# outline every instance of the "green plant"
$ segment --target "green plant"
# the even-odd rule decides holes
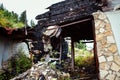
[[[0,73],[0,80],[9,80],[11,77],[11,75],[9,75],[9,72],[1,70]]]
[[[75,63],[76,65],[81,67],[86,66],[88,66],[94,63],[94,57],[93,53],[88,52],[90,51],[86,51],[82,50],[84,51],[80,50],[76,52],[78,53],[74,54],[76,55],[75,58]]]
[[[16,65],[15,63],[16,67],[15,65],[16,69],[16,73],[18,74],[23,72],[30,68],[32,66],[31,61],[30,59],[25,56],[25,54],[20,54],[19,59],[18,57],[15,61]],[[12,62],[11,65],[12,67]],[[13,60],[13,62],[14,62],[14,61]]]
[[[21,73],[26,71],[27,69],[31,68],[32,64],[32,61],[27,57],[26,56],[21,49],[18,53],[19,54],[16,54],[10,58],[7,62],[8,64],[7,63],[7,68],[1,71],[0,72],[0,80],[8,80],[16,76]]]
[[[82,43],[81,39],[79,42],[75,43],[75,47],[79,49],[83,49],[86,50],[86,45],[83,43]]]
[[[3,4],[0,4],[0,27],[11,28],[20,28],[24,27],[25,21],[26,20],[27,22],[26,17],[26,12],[24,11],[20,16],[19,18],[18,14],[13,12],[14,11],[11,12],[4,8]]]

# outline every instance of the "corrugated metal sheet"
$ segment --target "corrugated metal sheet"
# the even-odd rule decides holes
[[[115,39],[115,41],[116,41],[119,53],[120,55],[120,10],[118,11],[107,12],[104,14],[106,14],[110,22],[112,29]]]

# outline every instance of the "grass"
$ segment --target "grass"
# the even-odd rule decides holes
[[[88,66],[94,63],[94,54],[89,52],[90,51],[78,49],[76,47],[75,52],[75,63],[76,65],[81,67],[84,66]]]

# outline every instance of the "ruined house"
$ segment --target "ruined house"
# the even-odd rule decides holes
[[[117,34],[119,34],[120,26],[119,22],[120,16],[119,6],[120,2],[119,0],[67,0],[54,4],[47,8],[49,11],[43,14],[36,16],[36,18],[38,21],[38,26],[33,29],[27,29],[27,35],[24,33],[26,33],[25,29],[7,29],[0,27],[0,53],[2,56],[0,56],[1,57],[3,57],[3,53],[2,55],[3,52],[5,57],[4,59],[6,60],[7,59],[6,55],[10,55],[15,54],[16,50],[15,52],[16,47],[19,42],[26,42],[26,39],[30,39],[33,40],[34,46],[34,50],[40,50],[42,49],[41,45],[42,45],[41,41],[42,37],[41,34],[41,30],[44,30],[45,27],[56,25],[60,27],[61,27],[62,31],[60,35],[61,37],[62,38],[67,37],[71,37],[72,41],[71,43],[72,51],[72,69],[74,69],[74,42],[76,42],[79,40],[92,40],[92,41],[94,44],[94,59],[96,63],[95,65],[96,67],[96,75],[97,79],[104,80],[104,79],[113,80],[119,80],[120,78],[120,40],[120,35]]]
[[[119,80],[120,78],[120,40],[119,31],[120,25],[118,21],[119,21],[120,17],[120,12],[119,8],[120,1],[118,0],[67,0],[54,4],[47,8],[49,11],[43,14],[36,16],[36,18],[38,21],[38,26],[44,28],[49,27],[47,26],[57,25],[61,27],[62,31],[60,36],[63,38],[66,37],[71,37],[72,41],[72,69],[74,69],[74,42],[78,41],[79,40],[93,40],[94,46],[94,55],[96,64],[96,75],[98,79],[103,80],[107,79],[108,80]]]
[[[33,42],[31,43],[35,44],[33,48],[34,48],[33,51],[36,50],[41,50],[42,47],[40,43],[41,43],[41,33],[40,31],[41,29],[37,27],[33,28],[28,27],[26,28],[22,28],[14,29],[14,28],[12,29],[8,28],[0,27],[0,68],[1,68],[4,62],[5,61],[9,59],[9,58],[15,54],[19,53],[19,51],[23,51],[28,57],[30,57],[29,52],[31,51],[30,49],[29,42]],[[38,44],[36,43],[37,41],[38,43]],[[39,31],[37,30],[40,29]]]
[[[11,29],[0,27],[0,67],[2,67],[3,62],[10,58],[10,56],[12,56],[14,54],[18,53],[18,50],[19,52],[18,46],[22,46],[21,49],[24,45],[25,47],[23,48],[26,48],[26,45],[20,41],[22,41],[22,39],[19,39],[25,37],[22,35],[18,36],[20,35],[18,34],[22,32],[24,34],[22,30],[17,30]],[[27,48],[26,51],[28,51]],[[24,52],[27,53],[29,52]]]

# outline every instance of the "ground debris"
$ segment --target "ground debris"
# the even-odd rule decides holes
[[[37,62],[39,63],[34,65],[31,67],[32,68],[27,71],[12,79],[10,80],[59,80],[70,79],[70,74],[68,73],[66,73],[57,69],[56,69],[54,64],[56,63],[54,62],[49,64],[48,62]]]

